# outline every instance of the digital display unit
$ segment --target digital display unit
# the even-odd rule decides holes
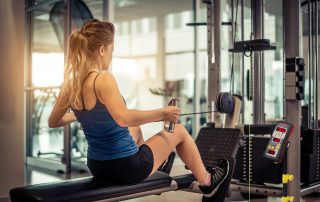
[[[265,151],[263,155],[264,157],[274,161],[274,162],[279,163],[282,161],[283,156],[287,143],[292,132],[293,127],[291,124],[284,122],[278,122],[266,147]]]

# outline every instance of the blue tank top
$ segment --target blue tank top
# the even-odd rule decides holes
[[[129,156],[135,154],[138,150],[137,146],[129,132],[128,128],[119,126],[108,111],[105,105],[99,101],[96,94],[95,87],[95,83],[96,79],[99,74],[98,73],[94,80],[93,87],[94,85],[94,91],[96,98],[96,103],[94,107],[90,110],[86,110],[82,94],[82,102],[85,110],[79,110],[73,109],[74,112],[77,119],[81,124],[86,138],[88,143],[87,157],[94,160],[108,160],[120,158]]]

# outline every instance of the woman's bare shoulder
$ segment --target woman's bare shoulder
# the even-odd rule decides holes
[[[104,71],[104,72],[99,73],[99,77],[107,79],[108,78],[113,78],[113,77],[112,73]]]
[[[112,88],[117,86],[116,81],[113,75],[109,72],[103,72],[102,74],[101,72],[96,82],[96,86],[101,89],[101,88],[103,89],[104,88],[108,88],[112,87]]]

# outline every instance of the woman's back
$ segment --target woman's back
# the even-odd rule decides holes
[[[138,149],[132,137],[129,132],[127,127],[120,127],[113,118],[107,109],[107,107],[101,102],[97,96],[96,91],[96,81],[99,77],[100,73],[91,72],[83,82],[83,86],[81,92],[81,100],[77,100],[81,103],[82,108],[76,108],[73,106],[71,107],[73,110],[77,119],[81,124],[88,143],[88,158],[96,160],[108,160],[125,157],[136,153]]]

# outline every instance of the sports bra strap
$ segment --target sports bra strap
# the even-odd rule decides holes
[[[97,100],[98,100],[98,98],[96,92],[95,83],[97,78],[100,74],[99,72],[94,79],[93,86],[95,95]]]
[[[81,111],[86,111],[86,109],[84,100],[83,93],[82,92],[84,83],[89,76],[90,75],[92,75],[90,74],[97,71],[90,71],[83,81],[81,89],[81,98],[83,106],[83,110]],[[96,95],[95,89],[94,87],[94,91]],[[96,77],[99,75],[99,73],[98,73]],[[94,80],[94,84],[96,79],[96,78]]]

